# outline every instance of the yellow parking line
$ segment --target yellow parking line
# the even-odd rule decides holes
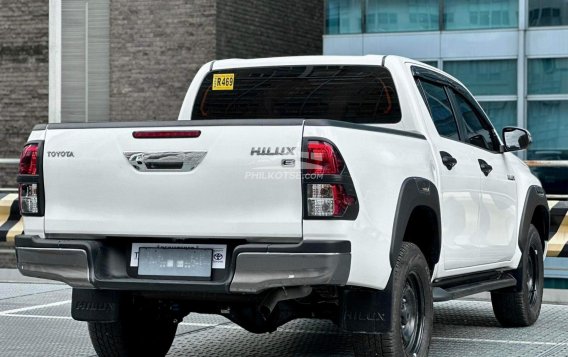
[[[6,238],[6,242],[13,242],[15,238],[16,235],[19,235],[23,233],[23,218],[19,218],[21,219],[8,231]]]
[[[558,257],[562,251],[564,247],[568,242],[568,215],[563,220],[557,231],[553,237],[549,240],[548,247],[548,251],[547,256],[552,257]]]
[[[1,199],[0,200],[0,226],[2,226],[8,219],[10,215],[11,207],[14,201],[18,199],[18,194],[9,194]]]

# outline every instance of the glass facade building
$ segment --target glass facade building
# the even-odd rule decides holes
[[[394,54],[413,58],[442,69],[460,79],[474,94],[498,130],[505,126],[519,126],[529,128],[533,137],[533,143],[527,153],[523,153],[526,159],[545,160],[568,160],[568,0],[338,0],[326,0],[326,20],[324,40],[324,54],[354,55],[377,54]],[[564,169],[564,192],[568,194],[568,170]]]

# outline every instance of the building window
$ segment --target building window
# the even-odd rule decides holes
[[[528,158],[533,159],[568,159],[568,141],[565,136],[568,131],[568,86],[568,58],[547,58],[543,59],[528,59],[528,84],[527,88],[528,96],[528,108],[527,113],[528,127],[533,137],[533,144],[529,147]]]
[[[438,0],[366,0],[366,11],[365,22],[366,32],[389,32],[434,31],[439,30],[439,5]]]
[[[449,30],[489,29],[494,28],[514,28],[518,27],[518,0],[453,0],[445,2],[444,17],[444,29]]]
[[[529,0],[529,26],[534,27],[559,26],[568,26],[568,0]]]
[[[326,11],[325,18],[326,34],[340,34],[361,33],[361,21],[362,17],[361,0],[326,0]]]
[[[528,59],[528,94],[568,94],[568,58],[547,58],[543,59]]]
[[[479,103],[489,118],[500,137],[504,127],[510,126],[514,127],[517,126],[517,101],[480,101]]]
[[[528,128],[531,133],[533,141],[528,149],[527,158],[530,160],[568,160],[568,141],[565,136],[568,131],[568,118],[565,113],[568,113],[568,99],[566,100],[530,100],[528,103]],[[539,178],[545,190],[548,194],[566,194],[568,185],[568,169],[552,167],[548,168],[544,167],[539,167],[532,170],[535,175]]]
[[[467,88],[476,96],[501,95],[517,95],[517,60],[482,60],[478,61],[447,61],[443,63],[443,69],[464,83]]]
[[[528,101],[528,126],[533,138],[533,142],[529,149],[529,159],[568,159],[568,141],[565,136],[568,131],[568,118],[565,113],[568,113],[568,100],[564,100],[560,101],[556,100],[541,100],[537,101]]]

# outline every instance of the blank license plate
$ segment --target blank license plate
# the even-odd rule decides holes
[[[212,249],[188,249],[166,248],[145,248],[141,247],[139,253],[139,261],[138,274],[150,276],[176,276],[206,278],[210,278],[212,266]]]

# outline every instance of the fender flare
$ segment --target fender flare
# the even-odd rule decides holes
[[[437,245],[436,249],[437,253],[433,260],[434,264],[438,263],[441,249],[441,227],[440,200],[438,191],[435,185],[430,181],[424,178],[418,177],[408,177],[402,184],[400,191],[396,210],[394,220],[390,251],[389,257],[391,268],[394,268],[404,237],[410,217],[415,208],[422,206],[428,207],[433,210],[436,216],[437,224]]]
[[[532,220],[532,218],[538,206],[542,206],[546,208],[545,227],[544,225],[545,233],[543,238],[544,242],[549,240],[550,224],[550,215],[547,198],[542,187],[535,185],[531,185],[528,190],[525,199],[524,206],[519,228],[518,241],[518,245],[521,250],[521,252],[526,244],[528,230]]]

